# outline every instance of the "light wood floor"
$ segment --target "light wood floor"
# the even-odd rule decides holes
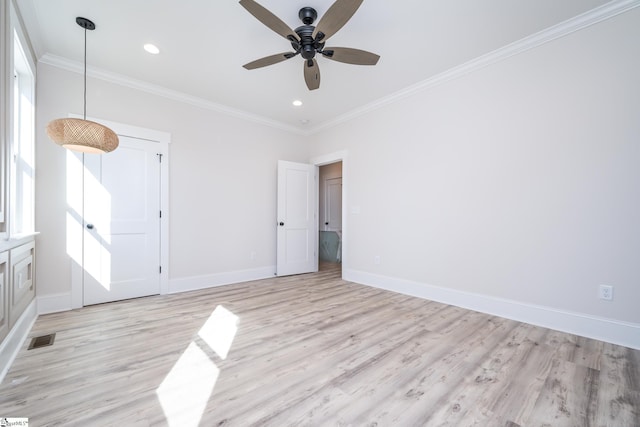
[[[640,426],[640,352],[630,349],[449,306],[342,281],[336,268],[315,274],[265,280],[188,293],[124,301],[39,317],[30,336],[57,332],[54,346],[27,351],[27,342],[0,387],[0,417],[29,417],[30,426],[70,425],[273,426],[301,425],[354,426]]]

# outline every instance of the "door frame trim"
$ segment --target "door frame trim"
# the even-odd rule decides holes
[[[87,119],[105,125],[114,131],[117,135],[159,143],[158,152],[162,154],[162,161],[160,169],[160,208],[162,212],[162,220],[160,224],[160,264],[162,268],[160,275],[160,294],[169,294],[169,288],[169,179],[168,175],[169,167],[169,152],[168,148],[171,141],[171,133],[136,126],[94,118],[87,117]],[[75,262],[71,261],[71,308],[74,309],[83,307],[83,267]],[[81,118],[81,116],[71,113],[68,117]],[[83,180],[82,176],[75,179]]]
[[[341,276],[349,266],[348,261],[348,238],[349,234],[348,229],[349,224],[348,221],[347,209],[348,203],[348,150],[342,150],[310,158],[310,163],[318,167],[333,163],[342,162],[342,227],[341,256]]]

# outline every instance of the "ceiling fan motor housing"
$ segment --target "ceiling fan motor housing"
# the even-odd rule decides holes
[[[317,48],[314,43],[313,34],[315,27],[310,25],[304,25],[295,29],[296,33],[300,39],[300,44],[301,48],[300,52],[302,57],[305,59],[310,59],[314,58]]]
[[[317,19],[317,11],[311,7],[302,7],[299,12],[299,17],[302,21],[304,25],[294,29],[300,40],[300,44],[296,45],[292,42],[292,47],[297,50],[300,49],[300,53],[303,58],[307,60],[313,59],[318,51],[322,50],[324,43],[320,43],[320,39],[314,41],[313,34],[316,26],[311,25]]]

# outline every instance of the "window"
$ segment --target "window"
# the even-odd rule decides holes
[[[35,82],[34,73],[23,48],[18,33],[14,31],[13,62],[13,99],[12,108],[13,128],[12,143],[10,149],[11,162],[10,193],[10,227],[11,235],[17,235],[34,232],[34,179],[35,175],[34,136],[34,116]]]

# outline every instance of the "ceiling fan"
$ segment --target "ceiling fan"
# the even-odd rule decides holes
[[[357,65],[376,65],[380,57],[373,53],[362,50],[342,47],[325,47],[326,40],[340,30],[354,14],[364,0],[336,0],[320,20],[317,26],[312,25],[317,17],[317,11],[311,7],[304,7],[298,12],[303,25],[293,30],[289,26],[268,10],[253,0],[240,0],[240,4],[263,24],[289,41],[294,52],[285,52],[265,57],[243,65],[244,68],[250,70],[278,63],[301,54],[304,59],[304,78],[309,90],[318,89],[320,84],[320,72],[315,56],[319,54],[326,58],[345,63]]]

